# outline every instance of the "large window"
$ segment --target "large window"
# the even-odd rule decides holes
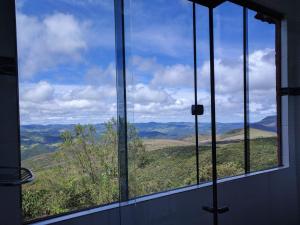
[[[30,220],[119,201],[126,201],[141,196],[197,184],[223,178],[271,168],[281,165],[280,132],[280,32],[279,20],[264,13],[253,11],[227,0],[209,10],[207,5],[194,4],[187,0],[117,0],[113,1],[53,0],[17,0],[17,30],[19,65],[20,121],[22,166],[31,168],[36,176],[35,182],[23,186],[22,201],[24,220]],[[199,106],[203,105],[204,113]]]
[[[250,131],[249,135],[250,139],[250,159],[251,171],[255,171],[275,167],[278,165],[278,159],[280,162],[280,152],[278,155],[278,150],[280,147],[280,140],[278,135],[280,123],[278,125],[277,110],[280,104],[277,91],[277,87],[279,80],[278,68],[276,68],[276,51],[278,52],[279,45],[276,46],[276,24],[260,20],[258,19],[260,15],[250,9],[248,12],[249,32],[248,30],[249,38],[248,40],[249,56],[249,113]]]
[[[198,117],[198,137],[199,171],[199,183],[211,181],[212,177],[212,158],[211,151],[212,147],[211,142],[211,99],[210,78],[210,74],[209,39],[209,27],[208,18],[209,12],[208,8],[200,5],[195,5],[195,16],[196,56],[196,64],[197,72],[196,76],[197,80],[197,96],[197,104],[204,106],[204,114]]]
[[[243,7],[237,5],[229,2],[225,2],[214,9],[214,24],[215,60],[215,80],[216,108],[217,152],[218,178],[229,176],[239,175],[244,173],[244,132],[244,96],[243,53]]]
[[[116,92],[114,25],[114,8],[113,1],[90,1],[48,0],[44,1],[36,0],[17,0],[17,28],[19,63],[20,120],[21,124],[21,146],[22,166],[31,168],[37,179],[31,184],[23,186],[22,197],[24,220],[29,220],[113,202],[118,200],[118,174],[116,134]]]
[[[129,143],[128,148],[129,184],[129,196],[134,197],[147,194],[164,191],[197,183],[195,143],[195,121],[190,111],[191,106],[194,102],[193,44],[192,27],[192,3],[188,1],[155,1],[125,0],[125,31],[127,68],[126,72],[127,84],[128,124],[128,135]],[[138,136],[139,142],[135,141],[134,133]]]

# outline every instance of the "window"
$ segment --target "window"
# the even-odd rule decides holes
[[[229,2],[225,2],[214,9],[214,30],[215,34],[214,38],[215,46],[215,80],[216,108],[217,150],[218,178],[230,176],[239,175],[244,173],[244,150],[245,146],[244,141],[245,134],[244,127],[244,91],[243,58],[243,7]]]
[[[209,45],[210,40],[209,35],[209,26],[208,21],[209,11],[206,7],[199,5],[195,5],[195,11],[196,49],[197,87],[197,103],[204,106],[204,113],[197,118],[198,122],[198,135],[199,169],[199,183],[211,181],[212,177],[212,156],[211,151],[212,147],[211,128],[211,98],[210,75],[210,68]]]
[[[17,0],[17,28],[19,63],[20,120],[21,124],[21,147],[22,165],[32,169],[36,177],[35,182],[24,186],[22,192],[23,212],[25,221],[108,203],[118,201],[119,192],[118,183],[118,172],[116,134],[116,91],[114,25],[114,8],[113,1],[88,1],[48,0],[44,1],[34,0],[29,1]]]
[[[192,4],[188,1],[143,1],[137,0],[129,1],[125,0],[125,7],[125,32],[127,69],[126,69],[128,116],[128,158],[129,194],[130,198],[177,188],[197,183],[195,145],[195,121],[190,111],[191,106],[194,102],[194,89],[192,19]]]
[[[125,201],[146,195],[210,181],[223,178],[281,166],[280,117],[280,20],[271,13],[257,12],[228,0],[208,10],[208,6],[216,1],[202,5],[183,0],[118,0],[114,1],[32,0],[17,0],[17,29],[19,64],[19,79],[22,165],[32,169],[36,176],[35,182],[25,185],[22,191],[24,221],[36,219],[119,201]],[[203,104],[204,112],[194,109]]]
[[[196,44],[196,52],[193,52],[192,21],[192,4],[173,1],[171,8],[169,2],[125,1],[125,32],[127,69],[126,74],[129,133],[133,127],[140,141],[140,149],[128,144],[129,174],[129,197],[133,197],[176,188],[186,185],[208,181],[212,179],[211,171],[212,165],[211,153],[212,149],[211,117],[210,60],[208,20],[208,8],[196,4]],[[280,154],[277,147],[279,138],[276,119],[277,109],[281,104],[276,102],[277,95],[276,88],[277,78],[275,60],[275,25],[267,23],[255,13],[241,6],[228,1],[216,6],[213,11],[214,17],[214,49],[215,92],[216,142],[218,178],[228,177],[270,168],[279,165],[277,159]],[[188,108],[195,102],[204,105],[204,114],[193,121]],[[265,83],[269,83],[270,88],[263,88],[263,93],[258,90]],[[256,55],[268,50],[268,56]],[[261,35],[255,35],[261,29],[265,30]],[[196,68],[192,59],[196,54]],[[128,134],[128,139],[131,144],[131,134]]]
[[[249,9],[248,15],[249,29],[248,33],[249,35],[248,43],[249,51],[249,97],[250,143],[250,159],[251,171],[261,170],[276,167],[280,162],[280,154],[278,151],[280,147],[279,130],[280,130],[277,115],[280,108],[280,102],[277,91],[279,76],[276,63],[276,52],[280,46],[276,46],[276,32],[279,32],[275,21],[269,22],[263,21],[260,19],[260,14]]]

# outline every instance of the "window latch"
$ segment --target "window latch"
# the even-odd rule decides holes
[[[191,110],[192,115],[203,115],[204,113],[204,106],[202,105],[192,105]]]

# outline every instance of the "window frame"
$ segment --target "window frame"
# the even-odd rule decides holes
[[[44,221],[69,215],[93,209],[109,207],[122,207],[120,203],[126,203],[130,204],[130,201],[137,199],[149,198],[157,196],[158,197],[163,193],[172,193],[190,190],[192,187],[201,188],[212,184],[212,182],[201,183],[201,184],[187,186],[151,194],[129,199],[128,192],[128,163],[127,132],[127,128],[126,85],[126,65],[125,54],[126,50],[125,46],[124,5],[124,0],[114,0],[115,26],[116,45],[115,43],[116,61],[117,93],[118,98],[117,102],[118,134],[118,153],[120,196],[119,201],[85,208],[55,215],[52,215],[23,222],[23,224],[29,224]],[[281,34],[282,30],[281,23],[283,19],[283,15],[277,12],[255,3],[241,0],[217,0],[215,5],[208,7],[215,7],[220,4],[227,1],[239,5],[245,9],[250,9],[268,16],[274,19],[275,31],[276,73],[276,89],[277,111],[277,126],[278,148],[277,147],[278,165],[274,168],[270,168],[259,171],[252,172],[249,170],[250,164],[249,159],[249,149],[245,148],[245,162],[249,162],[249,166],[245,164],[245,174],[228,178],[221,178],[216,182],[225,182],[231,179],[239,179],[248,175],[256,175],[266,171],[273,171],[285,166],[283,163],[282,138],[282,102],[281,98],[283,94],[281,90],[282,63],[281,56],[282,58],[281,43],[282,39]],[[189,0],[189,1],[203,5],[207,5],[207,0]],[[248,52],[245,50],[246,42],[244,39],[244,65],[246,65]],[[245,130],[249,129],[249,121],[247,121],[248,116],[246,116],[245,123]],[[244,101],[247,97],[247,88],[245,84],[244,91]],[[244,17],[244,36],[246,35],[245,22],[245,14]],[[247,140],[247,136],[248,132],[245,132],[245,147]],[[244,67],[244,76],[246,76],[246,71]],[[244,118],[247,113],[247,109],[244,113]],[[200,178],[197,175],[197,180]],[[247,107],[245,103],[245,105],[245,110]]]

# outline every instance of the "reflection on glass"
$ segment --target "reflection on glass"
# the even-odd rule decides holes
[[[215,54],[215,76],[216,112],[217,148],[217,165],[219,178],[237,175],[244,173],[244,112],[243,108],[244,104],[243,93],[244,88],[243,85],[243,8],[228,2],[219,6],[214,10]]]
[[[35,182],[24,186],[22,192],[23,213],[25,221],[116,201],[119,195],[118,186],[118,173],[116,145],[116,99],[114,55],[114,18],[113,1],[87,1],[17,0],[17,30],[19,62],[20,115],[21,125],[21,146],[22,166],[31,168],[35,174],[36,178]]]
[[[249,92],[250,128],[250,159],[251,171],[256,171],[275,167],[278,165],[277,156],[277,114],[276,91],[276,75],[275,52],[275,25],[263,22],[255,18],[256,12],[249,10],[248,16],[249,26],[249,42]]]
[[[156,192],[164,191],[196,183],[195,127],[194,116],[191,115],[191,106],[194,102],[193,44],[192,33],[192,4],[188,1],[175,1],[171,0],[163,1],[157,0],[153,1],[125,0],[125,9],[127,60],[127,99],[129,130],[129,145],[128,149],[129,161],[129,193],[131,198]]]

